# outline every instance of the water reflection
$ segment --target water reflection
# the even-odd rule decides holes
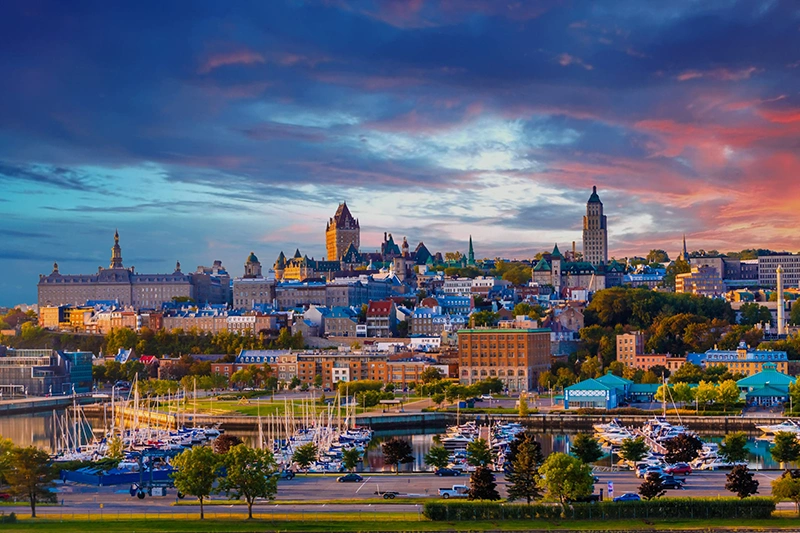
[[[22,446],[34,445],[51,452],[54,446],[53,429],[53,412],[27,415],[17,415],[0,417],[0,436],[9,438],[16,444]],[[396,436],[410,441],[414,463],[401,466],[401,471],[426,469],[423,458],[434,444],[434,436],[445,429],[427,428],[419,431],[404,430],[400,432],[377,432],[375,438],[366,452],[363,464],[365,471],[386,471],[392,468],[384,464],[380,444],[389,437]],[[769,452],[769,442],[756,440],[755,436],[751,436],[747,445],[751,452],[748,462],[752,469],[776,469],[780,466],[773,460]],[[570,437],[577,433],[550,433],[544,432],[539,435],[539,440],[545,455],[555,452],[569,452]],[[258,435],[258,431],[231,431],[230,433],[239,436],[249,445],[255,445]],[[102,433],[103,423],[102,419],[89,420],[98,433]],[[722,440],[722,436],[701,435],[703,439],[718,442]],[[606,464],[610,459],[606,456],[599,464]],[[56,415],[63,416],[63,410]]]

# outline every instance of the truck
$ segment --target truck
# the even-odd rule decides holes
[[[439,496],[444,499],[455,498],[464,498],[468,497],[468,493],[469,489],[467,485],[453,485],[452,488],[439,488]]]

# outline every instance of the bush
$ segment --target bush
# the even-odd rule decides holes
[[[6,516],[4,512],[0,514],[0,523],[8,524],[12,524],[17,523],[17,517],[15,513],[13,512]]]
[[[573,504],[567,509],[565,518],[592,520],[605,519],[668,518],[672,519],[717,518],[764,519],[770,518],[775,509],[776,504],[771,498],[758,497],[741,500],[737,498],[669,498],[635,502],[619,502],[579,503]],[[533,505],[517,504],[502,504],[495,502],[461,502],[429,501],[424,504],[423,514],[430,520],[439,521],[524,519],[554,519],[562,517],[562,507],[555,505],[537,504]]]

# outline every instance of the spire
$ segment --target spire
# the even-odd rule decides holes
[[[552,258],[556,258],[560,259],[563,257],[558,248],[557,243],[556,243],[553,250],[552,255],[551,253]]]
[[[469,265],[473,265],[475,264],[475,260],[473,244],[472,236],[470,234],[469,241],[468,259],[468,263]]]
[[[110,269],[120,269],[124,268],[123,265],[121,253],[121,248],[119,244],[119,237],[118,230],[115,229],[114,241],[114,245],[112,248],[112,254],[110,264]]]
[[[683,254],[685,259],[689,258],[688,257],[688,252],[687,248],[685,232],[683,235]]]
[[[593,185],[593,191],[588,201],[588,203],[602,203],[597,193],[597,187]]]
[[[181,266],[180,261],[176,261],[176,272],[181,272]]]

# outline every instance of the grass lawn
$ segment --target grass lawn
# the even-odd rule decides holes
[[[286,405],[297,416],[303,415],[308,408],[308,401],[304,408],[300,401],[287,402],[279,401],[247,399],[241,400],[224,400],[198,399],[196,403],[197,414],[220,415],[233,415],[237,414],[249,416],[284,415]],[[181,404],[182,412],[188,414],[194,413],[195,403],[190,400]],[[158,410],[164,412],[175,412],[175,402],[169,402],[169,409],[166,402],[162,402]],[[327,413],[329,407],[316,404],[311,406],[316,413]],[[357,413],[365,412],[364,408],[357,408]],[[342,411],[343,417],[346,411],[343,407]],[[367,411],[374,410],[378,407],[365,410]],[[334,406],[334,415],[337,410]]]
[[[307,505],[311,503],[315,505],[380,505],[417,504],[422,505],[426,501],[437,499],[432,497],[406,498],[383,499],[382,497],[375,497],[373,498],[331,499],[332,500],[314,500],[312,503],[307,500],[274,500],[268,503],[268,505]],[[232,506],[230,505],[243,506],[247,504],[244,500],[232,500],[214,499],[204,501],[204,506]],[[192,497],[187,496],[185,500],[179,501],[172,506],[180,507],[199,507],[199,501]]]
[[[682,530],[693,531],[710,530],[751,530],[755,531],[796,530],[800,522],[797,518],[777,518],[766,520],[680,520],[554,521],[529,520],[505,521],[437,522],[402,519],[381,513],[374,517],[370,515],[357,518],[350,514],[326,514],[324,520],[264,520],[256,519],[249,521],[244,518],[208,518],[203,521],[194,518],[196,514],[182,516],[171,519],[143,518],[120,520],[63,520],[42,518],[32,519],[21,519],[18,523],[0,525],[2,532],[49,531],[69,531],[113,533],[186,532],[247,532],[251,531],[320,532],[420,531],[522,531],[541,531],[564,530],[586,531],[629,530]]]

